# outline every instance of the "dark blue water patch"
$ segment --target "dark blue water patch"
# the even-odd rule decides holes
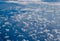
[[[1,3],[0,1],[0,10],[3,9],[10,8],[8,7],[13,7],[20,6],[21,8],[25,8],[25,5],[22,4],[10,3],[2,1]]]

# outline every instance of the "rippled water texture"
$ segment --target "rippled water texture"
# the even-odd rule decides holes
[[[11,2],[0,2],[0,41],[60,41],[60,6],[58,2],[58,6],[56,3],[56,5],[53,3],[49,4],[51,3],[46,3],[42,2],[38,4],[38,1],[37,3],[33,2],[35,3],[31,2],[32,3],[27,2],[29,3],[23,2],[18,2],[20,3],[16,2],[17,3],[13,2],[15,3]]]

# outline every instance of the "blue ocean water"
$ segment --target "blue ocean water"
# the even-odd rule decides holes
[[[40,1],[49,2],[60,2],[60,0],[42,0]],[[1,1],[21,1],[19,0],[0,0]],[[33,0],[20,0],[23,1],[35,1]],[[41,0],[36,0],[39,1]]]
[[[40,4],[34,3],[25,4],[21,3],[15,3],[3,2],[4,1],[0,2],[0,41],[60,41],[60,5],[53,5],[41,3]]]

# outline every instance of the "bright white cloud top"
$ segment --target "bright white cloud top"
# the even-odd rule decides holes
[[[40,0],[18,0],[16,1],[5,1],[8,3],[13,3],[24,4],[31,4],[29,3],[41,4],[53,5],[60,5],[60,2],[44,2]]]

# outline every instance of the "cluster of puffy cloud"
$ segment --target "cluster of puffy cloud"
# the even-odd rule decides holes
[[[41,1],[48,2],[59,2],[60,0],[43,0]]]
[[[1,1],[34,1],[37,2],[35,1],[41,2],[39,1],[48,2],[60,2],[60,0],[0,0]]]
[[[42,1],[40,0],[0,0],[1,1]]]

